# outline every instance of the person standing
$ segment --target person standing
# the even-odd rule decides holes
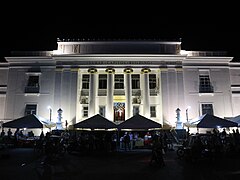
[[[18,144],[19,134],[20,131],[18,127],[14,133],[14,142],[15,148]]]
[[[128,132],[126,132],[123,139],[124,143],[125,151],[130,150],[130,137]]]
[[[164,167],[165,166],[165,162],[163,156],[164,149],[163,144],[162,137],[158,135],[155,135],[154,140],[153,138],[152,152],[152,156],[149,164],[152,165],[155,160],[156,164],[160,166],[160,167]]]
[[[3,128],[0,136],[0,143],[3,143],[4,145],[5,141],[5,132]]]
[[[3,138],[5,136],[5,132],[3,128],[1,134],[1,138]]]
[[[9,139],[11,139],[12,135],[12,132],[10,128],[9,127],[7,134]]]

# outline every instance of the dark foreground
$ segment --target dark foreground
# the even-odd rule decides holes
[[[213,180],[218,179],[222,180],[231,179],[240,179],[240,164],[239,158],[230,157],[213,160],[202,160],[191,162],[178,158],[175,151],[169,151],[164,155],[165,165],[163,168],[156,165],[149,166],[151,155],[151,150],[137,150],[126,152],[105,153],[83,154],[76,153],[72,154],[67,153],[62,156],[58,156],[48,163],[43,163],[44,156],[36,152],[31,148],[10,148],[1,152],[0,163],[0,180],[34,180],[41,179],[48,180],[46,179],[59,180],[73,180],[81,179],[86,180],[101,179],[106,180],[110,179],[115,180],[131,179],[135,180],[158,179],[164,180],[165,179],[172,180],[170,179],[183,180],[189,179],[200,180],[204,180],[209,179]]]

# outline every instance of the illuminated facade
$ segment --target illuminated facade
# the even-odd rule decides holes
[[[12,52],[12,57],[6,57],[6,62],[0,64],[0,120],[5,122],[32,112],[56,122],[58,109],[62,109],[62,120],[70,125],[74,124],[98,113],[104,116],[111,121],[120,122],[125,120],[137,113],[156,121],[164,125],[175,127],[177,119],[176,110],[180,110],[180,121],[185,122],[186,118],[191,119],[208,112],[220,117],[232,117],[240,114],[240,63],[232,62],[233,57],[226,56],[225,52],[181,51],[181,41],[99,41],[65,40],[58,40],[58,50],[35,52]],[[49,115],[49,105],[51,113]]]

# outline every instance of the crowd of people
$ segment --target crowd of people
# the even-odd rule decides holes
[[[30,131],[26,134],[23,133],[23,129],[15,128],[17,129],[13,132],[11,128],[9,128],[6,133],[4,129],[2,129],[0,137],[0,143],[9,146],[19,147],[19,146],[23,145],[24,141],[29,140],[33,140],[33,138],[38,138],[34,135],[33,131]]]
[[[70,153],[76,152],[81,154],[101,152],[113,152],[117,150],[117,136],[116,132],[88,132],[90,131],[82,132],[73,131],[63,130],[65,131],[53,132],[48,132],[44,135],[43,133],[41,134],[39,139],[36,141],[35,150],[42,153],[45,153],[48,157],[52,157],[60,155],[65,155],[63,154],[67,152]]]
[[[228,133],[225,128],[221,130],[221,131],[217,129],[213,129],[212,132],[207,133],[203,134],[193,134],[188,137],[184,143],[185,149],[186,152],[180,153],[178,152],[182,152],[181,148],[177,152],[179,156],[180,157],[184,157],[183,156],[189,160],[194,161],[199,160],[203,158],[206,158],[214,160],[214,159],[229,156],[235,156],[235,157],[239,156],[240,152],[240,137],[239,130],[237,129],[228,130]]]
[[[140,147],[152,149],[152,156],[150,164],[156,163],[162,166],[164,165],[163,153],[166,146],[166,138],[165,133],[161,133],[156,131],[146,132],[133,132],[129,131],[120,133],[115,131],[71,131],[67,130],[55,131],[50,131],[46,133],[42,131],[39,136],[35,136],[31,130],[27,133],[21,129],[17,128],[13,133],[10,127],[6,133],[2,128],[1,137],[1,141],[7,144],[13,144],[14,147],[22,147],[22,140],[28,138],[32,137],[32,141],[31,147],[37,152],[45,155],[47,160],[51,160],[51,159],[60,155],[64,155],[66,152],[70,153],[74,152],[83,153],[105,153],[121,151],[131,151]],[[139,142],[143,143],[139,146]]]

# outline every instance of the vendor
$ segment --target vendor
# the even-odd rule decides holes
[[[151,143],[152,136],[151,135],[149,132],[147,132],[144,137],[144,145],[149,146]]]

